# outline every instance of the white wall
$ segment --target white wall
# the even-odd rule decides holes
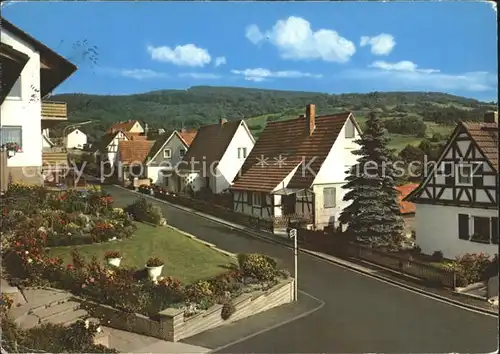
[[[360,138],[360,133],[356,128],[354,138],[345,138],[346,124],[351,121],[346,121],[335,142],[322,165],[313,183],[313,188],[315,195],[315,223],[318,229],[328,225],[334,217],[335,225],[341,212],[351,202],[344,202],[343,198],[347,191],[341,188],[345,184],[346,172],[351,166],[357,163],[358,156],[352,153],[361,147],[354,141]],[[323,188],[335,188],[336,203],[334,208],[324,208],[323,199]]]
[[[468,253],[486,253],[492,256],[498,252],[498,245],[478,243],[459,239],[458,226],[458,214],[468,214],[471,216],[498,217],[498,210],[481,209],[421,204],[416,204],[416,211],[415,227],[416,231],[416,239],[415,243],[420,247],[423,253],[428,254],[432,254],[436,251],[441,251],[445,258],[453,259],[458,256]]]
[[[40,83],[40,56],[33,48],[23,41],[16,39],[13,35],[2,27],[1,36],[1,42],[11,46],[15,49],[28,55],[30,58],[23,70],[21,74],[21,82],[22,98],[6,98],[1,107],[0,113],[2,126],[22,126],[22,152],[16,154],[15,156],[8,159],[8,166],[14,167],[31,166],[42,166],[42,160],[41,110]]]
[[[240,170],[246,158],[238,158],[238,148],[245,147],[247,150],[247,156],[249,155],[254,146],[255,142],[244,121],[242,121],[233,137],[216,169],[216,178],[215,189],[212,185],[212,191],[216,194],[220,193],[226,189],[229,188],[235,178]]]
[[[134,133],[144,133],[144,129],[140,123],[138,122],[136,122],[133,127],[129,130],[129,132]]]
[[[128,139],[121,131],[116,134],[116,135],[112,141],[108,146],[107,149],[108,150],[107,155],[109,162],[111,166],[114,166],[117,161],[118,158],[117,154],[118,156],[119,141],[124,140],[128,141]]]
[[[87,135],[78,129],[76,129],[67,135],[66,148],[70,149],[73,148],[83,148],[83,147],[87,142]]]

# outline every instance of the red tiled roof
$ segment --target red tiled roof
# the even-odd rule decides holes
[[[184,130],[180,130],[179,134],[186,144],[189,146],[191,145],[197,134],[197,131],[195,130],[188,131]]]
[[[413,183],[404,185],[401,186],[397,186],[396,189],[400,192],[399,199],[400,210],[401,214],[408,214],[415,213],[416,211],[416,207],[414,203],[408,201],[404,201],[404,198],[419,186],[419,184],[417,183]]]
[[[123,122],[119,122],[112,125],[111,128],[109,128],[107,132],[110,133],[114,132],[112,131],[122,130],[123,132],[127,132],[131,129],[132,129],[134,125],[139,121],[136,120],[130,120]]]
[[[485,156],[489,161],[493,168],[498,172],[498,146],[499,142],[498,137],[498,123],[472,122],[461,122],[461,123],[471,137],[476,143]]]
[[[188,164],[183,164],[179,169],[190,169],[193,161],[200,162],[206,161],[206,165],[207,167],[214,163],[217,163],[223,156],[227,148],[238,128],[243,120],[234,120],[232,121],[228,121],[223,124],[219,123],[200,127],[186,154],[183,159]]]
[[[139,163],[143,163],[154,143],[154,141],[142,140],[135,140],[125,141],[119,141],[118,151],[119,149],[119,160],[125,164],[129,164],[134,162]]]
[[[124,130],[123,134],[130,140],[147,140],[147,136],[143,135],[142,134],[144,133],[132,132],[125,132]]]
[[[313,161],[309,166],[314,173],[305,168],[299,167],[286,188],[308,188],[313,183],[315,175],[319,172],[321,166],[337,138],[347,119],[351,116],[350,112],[315,117],[315,128],[312,135],[308,135],[308,118],[302,117],[285,121],[269,122],[264,129],[254,147],[244,163],[239,175],[230,188],[238,190],[248,190],[269,192],[276,188],[303,160],[305,165]],[[283,164],[276,163],[281,157]],[[266,163],[259,163],[263,158]]]

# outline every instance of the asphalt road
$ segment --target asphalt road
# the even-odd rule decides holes
[[[230,353],[296,353],[329,352],[358,353],[369,352],[392,353],[492,352],[497,350],[497,333],[498,319],[449,305],[387,284],[305,254],[299,254],[299,289],[325,302],[321,309],[307,316],[225,348],[220,351]],[[156,202],[164,212],[169,224],[234,253],[243,252],[259,252],[275,257],[283,267],[293,271],[293,256],[290,250],[282,246],[257,239],[238,231],[160,202]],[[114,187],[105,186],[119,206],[125,206],[137,198],[136,194]]]

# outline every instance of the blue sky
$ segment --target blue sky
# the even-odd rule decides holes
[[[382,91],[441,91],[484,100],[498,100],[496,12],[490,2],[430,2],[288,2],[263,3],[237,2],[20,2],[4,4],[3,16],[75,63],[80,69],[57,89],[56,93],[71,92],[106,94],[126,94],[173,88],[181,89],[197,85],[236,86],[338,93]],[[96,46],[95,61],[84,55],[87,48]]]

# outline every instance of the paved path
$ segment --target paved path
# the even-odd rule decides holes
[[[326,303],[321,309],[307,316],[230,346],[219,348],[220,352],[288,353],[335,352],[355,353],[370,352],[400,353],[479,352],[491,352],[497,350],[497,318],[469,311],[395,287],[305,254],[299,254],[299,288]],[[171,225],[188,232],[231,252],[258,252],[267,254],[279,260],[282,265],[293,271],[292,252],[282,246],[257,239],[235,230],[157,201]],[[117,206],[125,206],[136,199],[137,195],[115,187],[105,186],[116,200]],[[215,344],[207,345],[195,340],[197,336],[190,340],[195,344],[213,348]]]

